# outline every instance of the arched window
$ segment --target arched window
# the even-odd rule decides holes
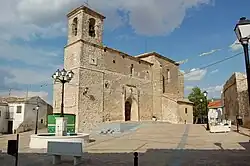
[[[78,28],[77,30],[78,24],[78,19],[76,18],[73,19],[72,28],[72,34],[75,36],[77,36],[77,32]]]
[[[168,68],[167,71],[167,82],[170,83],[171,78],[170,74],[170,70]]]
[[[91,18],[89,20],[89,36],[94,37],[95,37],[96,33],[95,35],[95,23],[96,23],[95,19]]]

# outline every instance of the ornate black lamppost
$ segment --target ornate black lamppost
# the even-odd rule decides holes
[[[250,69],[249,58],[248,45],[250,37],[250,20],[246,19],[246,17],[242,17],[236,25],[234,30],[239,41],[242,45],[244,50],[245,60],[246,70],[247,78],[248,88],[248,92],[249,106],[250,104]]]
[[[206,126],[206,130],[210,130],[209,126],[209,122],[208,111],[208,107],[207,94],[208,94],[207,91],[204,91],[203,94],[205,98],[206,110],[207,119],[206,123],[207,125]]]
[[[63,68],[60,72],[59,68],[52,76],[52,78],[53,78],[55,82],[60,82],[62,85],[62,89],[61,104],[61,112],[60,117],[64,117],[64,89],[65,83],[69,83],[72,79],[74,75],[75,74],[71,71],[69,71],[69,72],[64,69]]]
[[[38,105],[34,108],[33,109],[35,112],[36,110],[36,119],[35,130],[35,134],[37,134],[38,126],[38,115],[39,109],[39,105]]]

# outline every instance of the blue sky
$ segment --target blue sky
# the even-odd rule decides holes
[[[194,71],[185,75],[185,93],[187,95],[193,86],[198,86],[209,91],[209,97],[219,97],[221,89],[226,80],[231,76],[233,72],[245,72],[244,61],[243,54],[232,59],[205,69],[201,70],[199,68],[238,53],[242,51],[241,46],[237,44],[232,45],[236,39],[233,29],[239,18],[243,16],[250,18],[249,8],[250,4],[250,0],[242,0],[239,2],[232,0],[152,0],[144,0],[143,4],[138,0],[129,0],[125,1],[121,0],[89,0],[89,5],[93,8],[104,14],[107,18],[105,21],[104,44],[130,54],[135,55],[145,52],[155,51],[174,60],[179,61],[188,59],[188,61],[179,67],[185,72]],[[41,95],[48,101],[52,102],[52,81],[50,77],[57,68],[61,68],[63,63],[63,48],[66,43],[66,15],[68,11],[84,3],[84,0],[56,0],[52,1],[46,0],[37,1],[23,0],[3,0],[0,11],[0,95],[8,95],[11,88],[11,95],[21,96],[25,96],[28,88],[29,95]]]

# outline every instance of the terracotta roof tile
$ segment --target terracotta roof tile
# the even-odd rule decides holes
[[[215,101],[209,102],[208,107],[211,108],[218,108],[223,106],[222,103],[222,101],[221,100],[217,100]]]

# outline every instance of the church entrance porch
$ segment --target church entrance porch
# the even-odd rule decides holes
[[[138,110],[138,105],[135,99],[134,99],[130,97],[126,100],[125,104],[123,112],[124,110],[124,120],[127,121],[139,121]]]

